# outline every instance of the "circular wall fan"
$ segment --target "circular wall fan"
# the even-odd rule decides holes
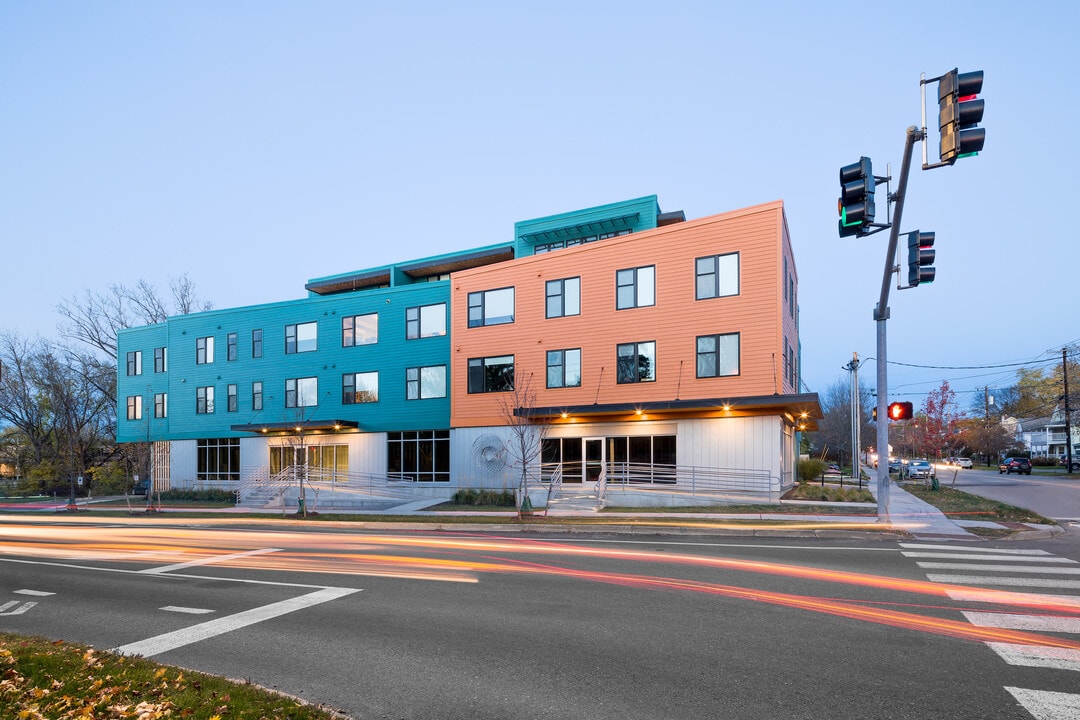
[[[472,454],[474,466],[483,474],[491,475],[499,473],[506,465],[506,451],[501,441],[496,435],[488,433],[480,436],[475,440],[472,446]]]

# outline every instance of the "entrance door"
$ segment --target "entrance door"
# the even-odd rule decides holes
[[[584,481],[588,483],[594,483],[599,479],[604,466],[605,458],[605,442],[604,438],[583,438],[584,450]]]

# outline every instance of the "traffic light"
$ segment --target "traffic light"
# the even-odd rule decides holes
[[[874,195],[875,185],[871,158],[861,157],[859,162],[842,167],[839,174],[841,190],[838,206],[840,218],[838,228],[840,238],[858,234],[873,222],[875,213]]]
[[[887,412],[890,420],[904,420],[913,418],[913,406],[911,402],[894,402],[889,404]]]
[[[915,231],[907,234],[908,244],[908,266],[909,270],[908,285],[914,287],[922,283],[931,283],[935,277],[935,269],[932,265],[935,259],[935,251],[933,247],[936,233]]]
[[[984,147],[985,129],[976,126],[983,118],[984,101],[975,97],[981,92],[983,81],[983,70],[961,73],[954,69],[942,77],[939,84],[940,161],[952,164],[956,159],[977,154]]]

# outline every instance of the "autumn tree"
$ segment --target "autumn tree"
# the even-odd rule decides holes
[[[940,457],[944,454],[950,455],[959,442],[959,421],[963,416],[958,408],[955,392],[951,390],[948,381],[943,381],[939,388],[929,392],[923,405],[920,421],[922,432],[918,434],[920,453],[928,457],[935,456]]]

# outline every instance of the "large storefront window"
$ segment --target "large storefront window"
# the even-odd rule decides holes
[[[307,464],[313,480],[345,480],[348,472],[348,446],[344,444],[336,445],[297,445],[270,446],[270,474],[275,475],[289,467],[303,465],[305,454],[307,458]]]
[[[426,430],[428,431],[388,432],[388,475],[392,478],[417,482],[450,482],[450,449],[449,430]]]
[[[622,482],[672,484],[676,482],[676,435],[659,435],[655,436],[610,436],[602,438],[547,438],[543,440],[541,455],[541,475],[544,480],[549,480],[556,466],[561,464],[563,484],[575,484],[597,479],[589,473],[590,463],[601,462],[605,465],[607,479]],[[603,446],[602,456],[598,457],[596,448],[601,442]]]
[[[240,477],[240,447],[239,438],[220,438],[216,439],[197,439],[197,480],[202,481],[238,481]]]

